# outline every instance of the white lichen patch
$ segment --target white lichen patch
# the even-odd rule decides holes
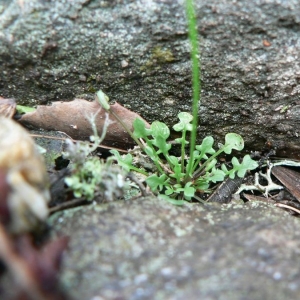
[[[255,181],[253,185],[249,185],[243,184],[241,186],[235,194],[239,194],[243,191],[252,191],[256,190],[262,192],[267,198],[269,194],[269,192],[276,190],[280,190],[284,188],[284,187],[273,182],[271,176],[271,170],[273,166],[271,164],[267,171],[265,175],[261,172],[259,172],[255,173]],[[261,185],[259,181],[260,177],[262,177],[267,180],[267,185]]]

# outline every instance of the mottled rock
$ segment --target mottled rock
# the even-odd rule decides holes
[[[14,97],[21,103],[39,104],[59,100],[79,98],[92,99],[94,92],[101,88],[111,97],[138,113],[150,122],[157,119],[172,125],[176,122],[176,116],[179,111],[189,111],[191,103],[191,79],[189,46],[185,15],[184,0],[123,1],[113,0],[93,1],[86,0],[24,1],[1,1],[0,10],[0,94],[5,97]],[[300,0],[246,0],[236,1],[214,0],[208,1],[196,1],[196,7],[201,50],[202,86],[202,103],[199,113],[201,123],[199,138],[212,133],[221,143],[225,134],[229,132],[237,132],[245,138],[248,149],[262,150],[266,145],[280,149],[279,154],[290,157],[299,155],[299,81],[300,75],[299,58]]]
[[[209,205],[190,204],[183,207],[172,206],[166,202],[149,197],[143,199],[77,208],[57,213],[51,217],[54,235],[70,235],[70,248],[64,258],[62,279],[65,286],[74,299],[233,299],[299,299],[300,291],[299,251],[300,247],[299,220],[270,204],[255,202],[245,204],[237,203],[226,205],[213,204]]]

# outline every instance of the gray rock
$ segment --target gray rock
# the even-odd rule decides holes
[[[137,112],[150,122],[156,119],[165,121],[170,125],[174,125],[178,111],[190,111],[191,101],[191,75],[184,4],[183,0],[123,1],[112,0],[94,1],[85,0],[25,1],[1,1],[0,10],[0,57],[1,65],[0,80],[1,96],[14,97],[21,103],[34,104],[77,97],[92,98],[95,91],[101,88],[111,97]],[[291,157],[299,154],[299,73],[299,20],[300,0],[285,1],[281,0],[226,1],[214,0],[208,2],[198,0],[196,5],[201,51],[202,79],[202,102],[199,114],[201,122],[199,138],[211,133],[221,142],[227,132],[237,132],[245,138],[249,149],[263,150],[266,144],[280,149],[279,154]]]
[[[62,279],[65,286],[74,299],[220,299],[225,300],[246,299],[299,299],[300,292],[299,249],[299,220],[270,204],[251,202],[244,205],[239,203],[226,205],[213,204],[204,206],[196,204],[177,207],[150,197],[134,201],[116,202],[73,209],[57,213],[50,218],[55,235],[70,235],[70,250],[64,255]]]
[[[70,294],[76,299],[270,299],[300,299],[299,267],[299,220],[270,205],[258,203],[220,205],[216,204],[176,207],[156,199],[148,198],[135,201],[117,202],[74,209],[55,214],[49,221],[53,226],[53,235],[70,235],[70,250],[65,256],[62,279]],[[173,126],[178,111],[191,111],[191,84],[190,53],[185,17],[184,0],[134,0],[103,0],[99,1],[81,0],[36,0],[30,1],[2,0],[0,4],[0,95],[6,97],[15,97],[20,104],[45,104],[51,101],[78,98],[92,99],[95,91],[102,88],[108,95],[141,115],[150,122],[158,118]],[[245,138],[248,149],[262,150],[266,145],[281,149],[278,153],[289,157],[299,155],[299,60],[300,0],[206,1],[198,0],[196,5],[201,51],[202,102],[199,112],[200,122],[199,139],[210,133],[220,142],[227,132],[237,132]]]

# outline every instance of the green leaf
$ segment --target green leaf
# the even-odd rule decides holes
[[[189,200],[194,196],[195,192],[195,188],[190,185],[193,183],[189,182],[187,183],[186,184],[183,190],[185,198],[188,200]]]
[[[17,104],[16,109],[19,114],[24,114],[35,111],[36,109],[31,107],[19,105],[18,106]]]
[[[189,123],[193,120],[193,116],[190,114],[186,112],[180,112],[178,115],[180,122],[174,125],[173,128],[174,130],[178,132],[179,131],[184,131],[182,130],[188,131],[192,131],[192,124]]]
[[[217,161],[215,158],[213,159],[209,162],[205,168],[205,171],[209,171],[210,170],[216,165]]]
[[[157,136],[153,141],[152,139],[153,144],[157,147],[158,147],[159,151],[158,149],[157,154],[164,153],[162,154],[167,155],[169,150],[171,149],[171,145],[167,143],[165,139],[161,136]]]
[[[215,153],[215,151],[212,146],[213,146],[214,140],[212,136],[208,136],[203,139],[201,145],[196,145],[196,147],[195,147],[200,153],[197,158],[199,158],[198,157],[202,159],[202,158],[207,159],[207,156],[204,154],[211,154],[211,155]]]
[[[221,168],[223,171],[223,172],[227,173],[228,171],[228,170],[225,164],[223,164],[222,163]]]
[[[235,133],[227,133],[225,137],[225,144],[222,150],[227,154],[231,154],[233,148],[234,149],[240,151],[244,148],[244,143],[243,138],[239,135]]]
[[[226,175],[226,173],[223,173],[225,172],[219,169],[213,168],[210,174],[209,175],[209,181],[214,183],[218,182],[223,181]]]
[[[118,151],[113,149],[114,150],[110,150],[111,153],[115,155],[114,156],[118,163],[125,171],[129,172],[132,167],[133,167],[132,163],[133,159],[132,155],[128,153],[129,154],[123,155],[121,156],[119,152]]]
[[[172,198],[167,195],[161,194],[160,195],[159,193],[158,198],[166,201],[174,205],[176,205],[180,206],[186,203],[185,202],[184,200],[179,200]]]
[[[66,183],[68,187],[70,187],[74,194],[75,198],[79,198],[83,196],[88,200],[92,200],[94,198],[94,194],[95,186],[92,181],[90,183],[86,181],[81,179],[77,176],[72,176],[70,177],[66,177],[65,179],[65,183]]]
[[[247,155],[244,156],[242,163],[243,166],[248,168],[248,170],[253,170],[257,168],[258,168],[259,164],[250,157],[251,156],[247,154]]]
[[[163,123],[158,121],[154,121],[151,125],[151,134],[153,137],[153,138],[150,142],[158,148],[157,154],[163,153],[166,156],[171,147],[171,145],[167,143],[167,139],[170,135],[170,131],[166,124]]]
[[[238,170],[237,175],[241,178],[243,178],[248,170],[253,170],[257,168],[258,167],[258,163],[255,161],[251,159],[250,155],[245,155],[241,164],[239,164],[238,160],[234,157],[232,158],[232,162],[234,169]]]
[[[156,156],[154,151],[150,146],[146,146],[144,149],[144,152],[150,157],[152,161],[156,162],[158,161],[158,157]]]
[[[174,193],[174,191],[171,187],[167,187],[165,193],[165,195],[169,195],[168,196]]]
[[[185,145],[189,144],[189,141],[188,141],[181,137],[182,138],[176,138],[175,141],[179,144],[180,144],[184,143]]]
[[[136,118],[133,123],[134,132],[133,133],[136,138],[145,138],[151,134],[151,130],[147,128],[145,122],[139,118]]]
[[[162,175],[158,177],[156,174],[153,174],[146,179],[146,183],[148,184],[152,191],[156,191],[157,190],[161,191],[167,184],[169,180],[166,174],[162,174]]]
[[[154,121],[151,125],[152,135],[154,138],[159,136],[162,137],[165,141],[170,135],[170,131],[166,124],[162,122],[156,121]]]
[[[194,187],[190,186],[192,185],[192,182],[187,182],[184,187],[180,187],[176,188],[175,193],[178,193],[183,192],[185,200],[190,201],[193,196],[194,196],[195,192],[196,191]]]
[[[179,161],[178,157],[174,156],[170,155],[172,156],[169,156],[169,159],[171,163],[175,166],[175,165],[179,165]]]
[[[110,110],[110,106],[108,102],[109,102],[109,98],[105,93],[104,94],[102,90],[99,90],[96,94],[96,101],[98,101],[98,102],[106,111]]]
[[[199,178],[195,184],[196,189],[199,190],[204,191],[208,190],[209,186],[209,184],[207,180],[203,180],[201,177],[200,180]]]
[[[185,173],[182,173],[181,170],[181,164],[179,162],[177,157],[173,156],[169,156],[170,162],[174,165],[172,166],[171,167],[172,171],[173,169],[174,174],[169,175],[170,177],[175,178],[180,181],[180,179],[184,177],[185,175]]]
[[[235,177],[235,172],[241,178],[243,178],[248,170],[253,170],[257,168],[258,167],[258,163],[255,161],[251,159],[250,155],[245,155],[241,163],[239,163],[239,160],[235,157],[232,158],[231,162],[233,166],[233,168],[225,173],[232,179],[236,178]],[[225,172],[225,169],[222,164],[222,167],[221,167]]]

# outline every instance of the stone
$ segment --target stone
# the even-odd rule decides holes
[[[51,217],[49,223],[52,227],[53,236],[70,236],[70,250],[65,253],[61,280],[73,299],[229,299],[298,299],[300,294],[299,249],[300,245],[299,232],[299,220],[270,204],[259,202],[202,205],[196,204],[188,204],[182,207],[178,207],[152,197],[135,200],[114,202],[107,204],[96,204],[68,210],[57,213]]]
[[[8,98],[15,97],[19,104],[38,104],[77,98],[93,99],[95,91],[102,89],[112,100],[116,100],[142,116],[150,123],[155,120],[163,120],[170,126],[176,124],[178,111],[191,111],[191,76],[190,53],[184,5],[183,0],[157,1],[114,1],[108,0],[98,1],[76,0],[70,2],[65,0],[47,1],[1,1],[0,12],[0,59],[1,63],[0,82],[0,94]],[[245,138],[247,150],[268,151],[269,147],[278,149],[277,155],[299,158],[298,127],[299,89],[299,18],[300,2],[296,0],[288,1],[267,0],[213,1],[196,1],[196,8],[201,56],[202,99],[199,114],[200,119],[199,140],[207,135],[213,135],[218,142],[223,142],[224,135],[229,132],[239,133]],[[128,62],[128,67],[121,67],[124,61]]]

